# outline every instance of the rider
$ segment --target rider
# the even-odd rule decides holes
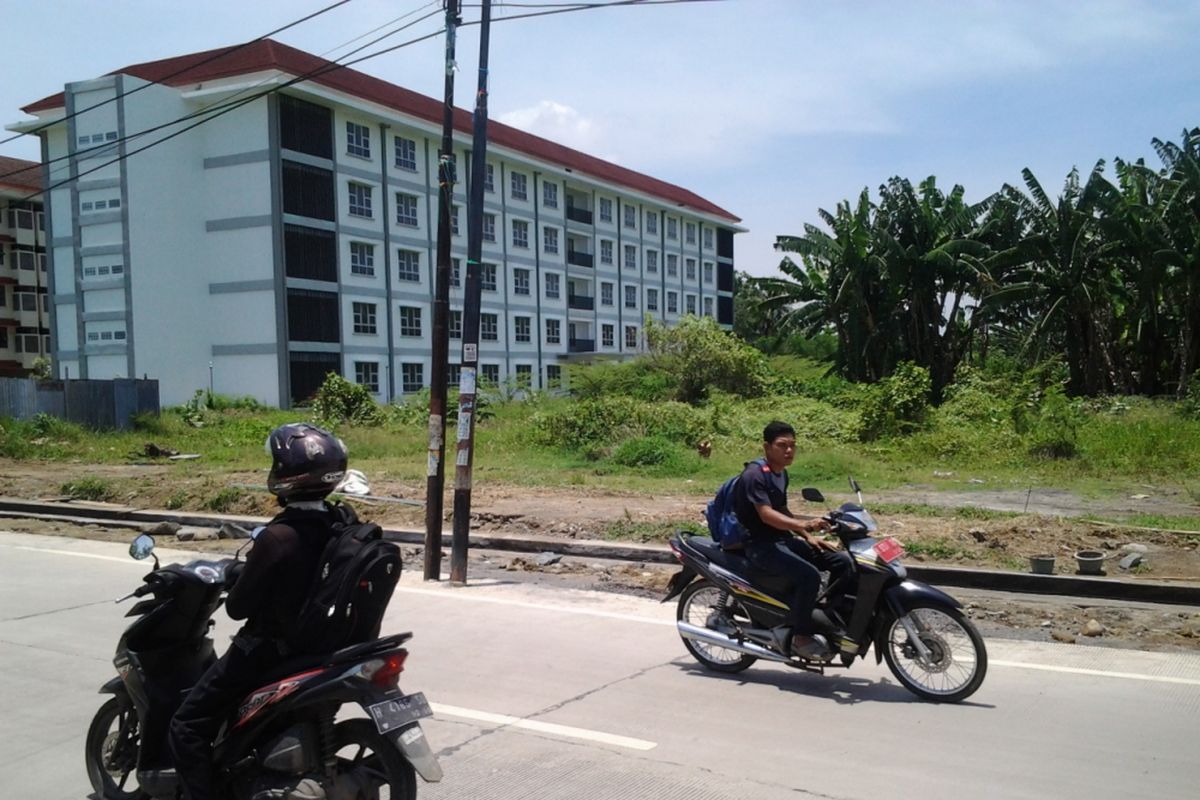
[[[736,515],[749,534],[744,555],[754,567],[766,573],[790,579],[794,586],[788,614],[784,624],[774,629],[776,641],[784,654],[812,658],[824,657],[830,652],[825,638],[814,633],[812,614],[820,586],[820,570],[841,572],[842,561],[835,544],[813,535],[830,527],[824,519],[803,519],[793,516],[787,505],[787,468],[795,458],[795,429],[787,423],[774,420],[765,427],[763,433],[765,465],[757,461],[748,463],[733,493],[732,504]]]
[[[256,536],[244,566],[231,577],[236,580],[227,597],[226,608],[233,620],[247,620],[224,655],[207,670],[183,701],[170,723],[169,742],[177,773],[189,800],[208,800],[214,796],[211,754],[212,743],[231,707],[285,660],[288,653],[281,641],[296,622],[324,548],[331,535],[332,516],[324,499],[342,479],[347,466],[347,452],[343,443],[331,433],[313,426],[301,423],[282,425],[270,433],[265,446],[273,461],[266,485],[285,510]]]

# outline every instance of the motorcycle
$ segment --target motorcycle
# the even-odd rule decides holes
[[[415,772],[428,782],[440,781],[443,773],[418,721],[433,714],[422,693],[404,694],[397,685],[409,652],[403,647],[412,633],[401,633],[354,645],[329,654],[296,657],[284,663],[231,711],[212,749],[219,796],[245,800],[350,800],[379,797],[379,789],[389,790],[392,798],[413,798],[416,792]],[[154,567],[138,588],[116,602],[142,597],[125,616],[134,618],[119,640],[113,660],[118,674],[99,689],[111,697],[97,711],[86,736],[85,765],[95,796],[104,800],[175,800],[180,786],[166,745],[169,721],[189,690],[216,659],[211,637],[212,616],[223,602],[234,558],[161,566],[155,554]],[[142,533],[130,546],[130,556],[141,561],[153,554],[154,538]],[[360,705],[369,717],[334,721],[343,705]]]
[[[851,478],[859,502],[844,504],[824,516],[853,565],[831,581],[825,573],[812,619],[817,630],[827,638],[832,649],[820,657],[794,656],[780,648],[772,629],[783,624],[787,615],[790,584],[786,579],[756,571],[742,554],[724,550],[710,538],[680,532],[669,543],[682,569],[671,578],[663,603],[678,597],[677,628],[689,653],[706,668],[725,673],[741,672],[761,659],[820,674],[828,668],[848,668],[874,645],[876,664],[884,660],[899,682],[916,695],[932,702],[961,702],[981,686],[988,666],[984,641],[955,598],[931,586],[908,578],[901,560],[905,549],[893,538],[876,539],[877,523],[862,504],[861,487]],[[826,502],[819,489],[804,488],[801,495],[810,502]]]

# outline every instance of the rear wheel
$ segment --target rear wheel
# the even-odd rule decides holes
[[[732,629],[734,620],[744,625],[750,625],[749,618],[736,600],[731,599],[709,580],[704,579],[691,583],[682,593],[677,608],[677,620],[699,627],[726,633]],[[756,657],[734,650],[691,639],[683,638],[684,645],[694,658],[706,667],[718,672],[735,673],[746,669],[757,661]]]
[[[986,675],[987,657],[983,639],[973,624],[957,609],[924,603],[911,608],[904,618],[894,618],[888,625],[882,644],[884,658],[896,678],[908,689],[924,699],[936,702],[960,702],[976,691]],[[927,653],[922,655],[903,623],[905,618],[910,622]]]
[[[337,760],[336,775],[337,797],[356,800],[412,800],[416,795],[416,783],[414,769],[390,741],[377,731],[373,723],[364,719],[354,719],[337,724],[333,731]]]
[[[149,800],[150,796],[141,790],[137,782],[136,770],[140,742],[139,721],[133,708],[126,697],[113,697],[103,704],[94,717],[88,730],[85,742],[85,764],[88,777],[96,796],[105,800]]]

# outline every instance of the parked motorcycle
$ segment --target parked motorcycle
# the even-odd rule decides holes
[[[670,544],[683,569],[671,578],[663,603],[678,596],[677,628],[688,651],[707,669],[734,674],[762,659],[821,674],[828,668],[847,667],[874,647],[877,664],[883,659],[900,683],[921,698],[936,702],[959,702],[976,692],[987,671],[986,647],[980,634],[953,597],[929,585],[909,579],[900,560],[904,547],[893,538],[876,539],[877,523],[863,506],[860,486],[851,478],[859,503],[847,503],[824,516],[854,564],[845,574],[823,585],[812,617],[818,631],[828,639],[832,650],[820,659],[791,656],[782,652],[771,629],[783,624],[788,613],[789,581],[759,572],[739,553],[724,550],[709,537],[678,533]],[[825,502],[821,492],[807,487],[801,494],[809,502]]]
[[[428,782],[439,781],[443,774],[418,721],[432,713],[422,693],[404,695],[397,683],[409,652],[401,646],[412,634],[402,633],[355,645],[329,654],[294,658],[262,678],[262,685],[232,710],[213,748],[219,795],[240,800],[353,800],[378,797],[413,798],[416,792],[415,772]],[[144,597],[125,616],[135,618],[118,641],[114,662],[118,675],[99,690],[113,696],[97,711],[86,736],[85,764],[95,795],[106,800],[176,799],[179,785],[166,744],[169,721],[187,693],[216,659],[211,637],[212,616],[224,601],[227,574],[237,559],[203,560],[160,566],[156,555],[153,569],[138,588],[121,600]],[[143,533],[130,547],[131,556],[140,560],[152,555],[154,539]],[[360,705],[369,717],[334,721],[343,705]]]

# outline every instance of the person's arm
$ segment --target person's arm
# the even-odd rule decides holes
[[[244,567],[240,572],[237,581],[227,595],[226,610],[233,620],[243,620],[265,605],[271,591],[275,567],[285,555],[285,536],[278,526],[269,526],[260,533],[249,553]]]
[[[761,504],[755,506],[761,520],[767,525],[778,530],[792,531],[806,540],[811,547],[818,548],[837,549],[830,543],[813,536],[813,532],[826,529],[828,525],[822,518],[808,519],[799,519],[785,514],[775,509],[768,504]]]

